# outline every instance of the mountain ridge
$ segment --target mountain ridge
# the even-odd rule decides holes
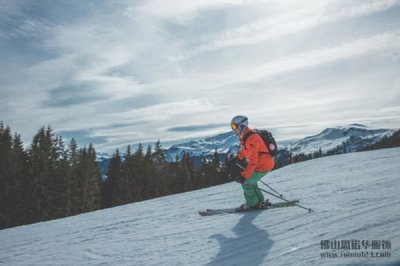
[[[294,156],[312,154],[316,152],[321,152],[326,155],[333,151],[337,153],[355,152],[363,149],[381,140],[386,137],[390,137],[397,129],[373,128],[357,123],[353,123],[348,125],[329,128],[324,129],[318,134],[299,139],[277,141],[278,145],[278,154],[275,159],[278,161],[287,162]],[[196,166],[200,165],[202,160],[206,158],[211,158],[216,150],[222,159],[230,154],[235,155],[238,151],[240,147],[239,138],[231,131],[212,136],[196,139],[181,143],[175,144],[165,150],[165,156],[168,161],[172,161],[181,160],[185,154],[192,158]],[[103,177],[107,171],[111,156],[105,153],[98,153],[97,159],[101,169]]]
[[[361,124],[354,123],[347,126],[340,126],[333,128],[327,128],[315,135],[309,136],[295,141],[286,145],[279,145],[283,142],[278,141],[278,146],[279,150],[288,150],[294,155],[302,153],[311,153],[319,150],[319,148],[326,152],[330,149],[333,149],[343,144],[344,141],[349,141],[351,137],[353,141],[359,141],[358,145],[354,149],[360,148],[374,143],[382,139],[383,137],[392,135],[397,130],[393,129],[373,129]],[[193,141],[186,143],[177,144],[172,146],[166,150],[167,158],[173,160],[177,155],[180,159],[184,152],[190,156],[210,156],[215,152],[215,148],[221,154],[236,153],[239,148],[239,139],[235,136],[233,132],[227,132],[215,136]]]

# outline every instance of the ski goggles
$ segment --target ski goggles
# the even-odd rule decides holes
[[[238,125],[234,123],[231,124],[231,129],[234,131],[238,129]]]

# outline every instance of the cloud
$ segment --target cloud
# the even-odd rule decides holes
[[[130,7],[126,12],[128,14],[130,13],[151,15],[160,19],[167,20],[174,20],[182,23],[186,23],[191,20],[195,18],[201,11],[218,8],[216,9],[224,8],[228,6],[244,5],[246,2],[248,3],[252,1],[232,0],[213,0],[191,1],[187,1],[171,0],[167,1],[159,0],[154,0],[152,1],[146,1],[142,4],[138,5],[134,7]]]
[[[158,104],[136,109],[136,107],[128,111],[115,114],[121,118],[128,117],[141,118],[145,118],[154,121],[171,119],[177,116],[183,116],[196,115],[210,112],[220,110],[224,106],[219,106],[214,103],[206,98],[201,99],[190,99],[186,100],[163,103]]]
[[[154,106],[159,104],[162,103],[162,98],[161,100],[159,96],[152,93],[142,92],[144,93],[139,94],[136,96],[128,97],[116,100],[111,103],[110,103],[114,108],[118,109],[127,110],[127,109],[132,110],[144,108]]]
[[[108,138],[103,136],[96,136],[93,131],[88,129],[89,130],[68,130],[56,131],[56,133],[63,137],[64,141],[68,144],[70,139],[75,138],[73,139],[78,140],[78,145],[87,145],[91,142],[94,146],[104,144],[109,142]]]
[[[395,49],[400,49],[400,39],[399,35],[390,33],[383,33],[377,35],[332,47],[319,49],[296,54],[292,54],[287,56],[265,64],[248,69],[240,69],[234,72],[223,74],[215,74],[208,77],[215,80],[215,84],[229,83],[248,82],[270,77],[287,72],[299,70],[306,68],[314,67],[342,60],[348,60],[355,57],[373,53],[379,51],[386,50],[389,42],[392,46],[396,45]]]
[[[88,84],[67,84],[56,88],[50,91],[47,99],[43,103],[43,107],[53,107],[57,108],[62,107],[62,108],[69,107],[80,104],[86,104],[91,103],[98,100],[103,100],[107,97],[103,97],[96,93],[96,84],[86,83]]]
[[[209,130],[213,128],[220,128],[227,127],[227,124],[225,123],[220,123],[216,124],[210,124],[192,125],[187,125],[170,127],[166,129],[166,131],[173,132],[181,132],[200,131]]]
[[[386,10],[400,4],[400,2],[393,0],[386,0],[384,1],[371,1],[356,6],[352,5],[348,5],[332,8],[332,1],[317,2],[308,2],[304,7],[275,16],[261,19],[244,25],[237,28],[225,30],[224,32],[205,37],[207,42],[176,58],[178,60],[186,60],[210,52],[229,47],[253,44],[284,37],[291,34],[297,34],[302,31],[310,30],[314,28],[323,26],[326,24],[344,20],[355,17],[368,15]]]

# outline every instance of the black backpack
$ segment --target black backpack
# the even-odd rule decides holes
[[[278,148],[275,140],[271,133],[267,130],[263,129],[253,129],[255,130],[251,132],[244,136],[243,141],[244,144],[248,138],[252,135],[255,134],[259,134],[263,140],[266,146],[268,147],[269,151],[270,152],[259,152],[269,154],[272,156],[276,156],[278,153]]]

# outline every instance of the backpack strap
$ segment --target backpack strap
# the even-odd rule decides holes
[[[242,140],[243,142],[243,144],[245,148],[246,150],[246,148],[245,144],[248,138],[252,135],[256,133],[255,131],[251,131],[249,132],[245,135],[244,135]]]
[[[245,144],[247,140],[251,135],[256,134],[260,134],[256,131],[251,131],[242,137],[244,138],[242,139],[243,143],[245,149],[247,150],[246,146]],[[270,152],[257,152],[260,154],[270,154]],[[268,150],[268,147],[266,144],[267,148]]]

